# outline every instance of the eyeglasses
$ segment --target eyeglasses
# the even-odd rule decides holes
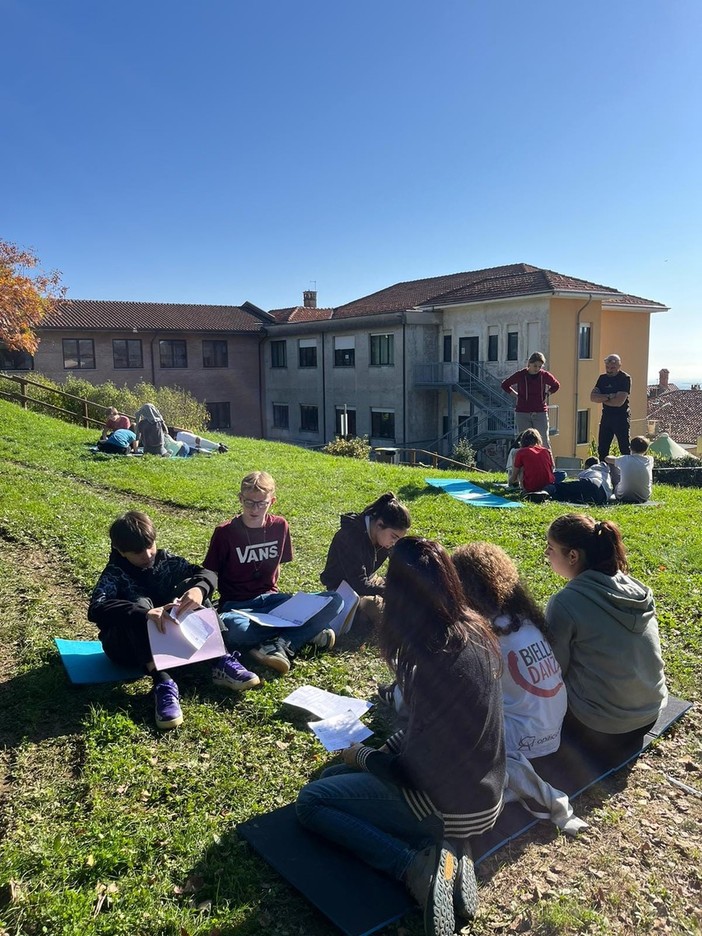
[[[272,501],[268,500],[261,500],[259,501],[242,498],[240,498],[242,505],[246,508],[252,510],[261,509],[265,509],[269,507]]]

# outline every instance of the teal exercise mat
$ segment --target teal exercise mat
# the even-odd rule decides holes
[[[347,936],[367,936],[399,919],[416,906],[403,886],[367,865],[348,852],[302,827],[297,821],[295,808],[292,804],[253,818],[239,825],[237,831],[263,859]],[[668,702],[639,751],[603,773],[584,761],[581,770],[559,787],[574,798],[596,783],[621,769],[688,711],[692,703],[670,696]],[[492,831],[471,840],[476,865],[539,822],[518,803],[509,803],[503,811]]]
[[[100,641],[72,640],[53,638],[70,681],[76,685],[131,681],[144,677],[144,669],[123,667],[112,662],[105,654]]]
[[[519,501],[511,500],[490,492],[470,482],[461,479],[451,478],[425,478],[425,483],[442,490],[449,495],[467,505],[494,508],[521,508],[525,505]]]

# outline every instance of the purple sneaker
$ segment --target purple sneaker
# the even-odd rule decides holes
[[[252,688],[260,684],[260,680],[258,675],[246,669],[239,661],[240,656],[239,652],[234,652],[215,661],[213,665],[212,674],[213,683],[236,691],[240,691]]]
[[[184,721],[179,701],[179,692],[177,684],[171,679],[154,684],[155,704],[155,719],[158,729],[170,729],[179,726]]]

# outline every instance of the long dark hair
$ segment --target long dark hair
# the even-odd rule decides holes
[[[499,645],[487,621],[479,614],[466,606],[458,576],[448,553],[438,542],[416,537],[405,537],[395,545],[390,558],[386,580],[384,611],[379,636],[381,652],[390,667],[395,669],[402,692],[411,691],[411,677],[416,667],[424,665],[440,654],[456,655],[471,641],[495,654],[495,670],[499,672]]]
[[[405,506],[398,500],[393,492],[386,492],[363,510],[362,515],[381,522],[384,527],[399,530],[408,530],[412,524],[409,512]]]
[[[548,537],[564,550],[576,549],[583,553],[586,568],[613,576],[619,571],[626,573],[628,569],[626,553],[619,528],[611,521],[595,521],[590,515],[571,513],[562,516],[553,521],[548,530]]]
[[[509,618],[511,632],[518,631],[523,621],[531,621],[543,634],[547,634],[547,624],[543,613],[519,575],[516,565],[505,551],[495,544],[484,542],[478,542],[458,547],[452,554],[452,559],[462,585],[465,598],[469,606],[490,620],[496,633],[502,633],[505,629],[495,628],[494,622],[497,617],[505,616]]]

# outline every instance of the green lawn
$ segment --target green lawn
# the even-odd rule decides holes
[[[488,539],[508,549],[541,602],[561,585],[542,559],[546,527],[564,509],[551,503],[509,511],[469,508],[425,486],[424,478],[437,472],[334,458],[275,443],[234,438],[227,456],[169,460],[93,456],[86,447],[96,433],[31,413],[0,400],[0,630],[0,830],[0,934],[158,934],[181,936],[267,933],[321,936],[334,930],[238,840],[234,826],[243,819],[293,800],[300,786],[331,760],[304,725],[281,711],[280,699],[303,683],[371,698],[376,680],[385,676],[370,634],[353,631],[332,654],[302,659],[284,680],[262,669],[263,688],[235,697],[211,686],[205,673],[179,676],[186,722],[180,730],[162,735],[155,731],[148,682],[71,689],[53,647],[53,637],[95,637],[85,615],[90,589],[106,561],[108,524],[120,511],[144,509],[156,520],[160,544],[201,562],[213,526],[235,513],[239,478],[252,469],[266,469],[276,478],[279,497],[274,509],[289,518],[296,556],[281,574],[281,590],[314,589],[341,511],[360,508],[392,488],[411,510],[414,532],[441,540],[448,549],[469,540]],[[679,695],[699,700],[702,590],[702,490],[655,487],[656,508],[619,507],[592,510],[593,515],[613,517],[622,529],[634,575],[648,582],[656,595],[670,689]],[[570,924],[567,915],[553,912],[532,930],[543,934],[595,932],[591,922]],[[474,926],[475,933],[499,932],[486,906]],[[411,917],[401,926],[409,936],[422,932],[419,920]],[[699,757],[699,738],[685,736],[685,751]]]

